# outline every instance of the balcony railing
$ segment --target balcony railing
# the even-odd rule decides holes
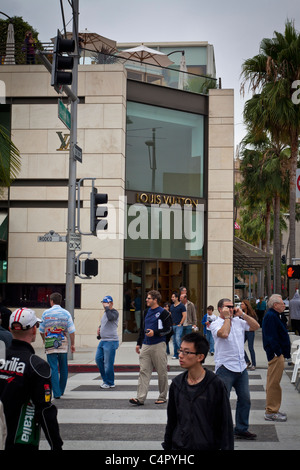
[[[88,65],[93,64],[123,64],[127,71],[127,75],[129,79],[153,84],[170,88],[179,89],[190,92],[200,94],[207,94],[209,89],[218,87],[217,79],[209,76],[199,75],[178,70],[178,66],[164,67],[142,63],[138,61],[125,59],[117,55],[96,52],[85,49],[81,51],[80,64]],[[25,64],[42,64],[37,54],[33,59],[27,56],[26,52],[22,48],[23,44],[19,44],[10,50],[6,48],[4,52],[0,50],[0,65],[11,65],[13,62],[12,57],[16,65]],[[52,62],[53,43],[42,43],[43,52],[48,53],[48,59]]]

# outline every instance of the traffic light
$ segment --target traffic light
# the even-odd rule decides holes
[[[88,276],[86,277],[97,276],[98,274],[98,260],[96,259],[92,259],[88,258],[84,260],[81,260],[80,270],[82,274]]]
[[[300,279],[300,265],[288,265],[287,268],[287,277],[290,279]]]
[[[287,256],[283,255],[282,254],[281,259],[282,264],[286,264],[286,257]]]
[[[70,85],[72,82],[72,71],[73,67],[74,63],[74,57],[70,56],[62,55],[64,54],[74,52],[75,48],[75,41],[72,39],[63,39],[59,31],[57,31],[57,35],[55,39],[52,64],[51,82],[51,86],[58,87],[64,85]],[[71,71],[65,71],[70,69]]]
[[[102,206],[102,204],[106,204],[108,200],[108,195],[104,194],[98,193],[96,188],[93,187],[90,197],[90,229],[93,235],[97,236],[97,230],[107,230],[108,226],[108,223],[106,219],[104,219],[108,214],[108,210],[107,206]]]

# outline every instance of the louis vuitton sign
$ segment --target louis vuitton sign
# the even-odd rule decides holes
[[[56,132],[59,138],[60,143],[60,147],[55,150],[59,151],[69,151],[70,145],[70,134],[66,134],[60,131],[58,132]]]
[[[179,205],[183,206],[187,205],[195,207],[199,204],[199,200],[189,197],[174,196],[162,194],[144,193],[136,193],[136,203],[149,204],[156,204],[158,205],[165,204],[169,206],[175,205]]]

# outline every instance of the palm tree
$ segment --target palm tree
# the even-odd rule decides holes
[[[281,244],[280,215],[281,199],[287,204],[288,200],[286,196],[288,192],[287,179],[288,162],[289,152],[286,143],[288,139],[285,130],[273,117],[274,113],[273,107],[277,106],[268,101],[270,84],[266,84],[260,95],[254,95],[253,98],[247,101],[244,110],[244,119],[257,141],[262,139],[264,145],[261,166],[266,174],[269,188],[271,183],[271,189],[273,193],[274,213],[274,229],[273,252],[274,280],[274,288],[275,292],[281,292]]]
[[[289,192],[290,232],[289,236],[290,240],[290,261],[295,258],[296,248],[295,232],[296,212],[296,173],[298,154],[298,146],[300,130],[300,106],[293,103],[292,98],[293,91],[292,84],[300,78],[300,35],[295,29],[293,22],[288,20],[285,25],[285,30],[284,34],[275,31],[273,39],[263,39],[260,45],[260,53],[254,57],[245,61],[242,67],[242,76],[243,78],[242,89],[244,89],[246,83],[250,81],[250,87],[253,91],[260,90],[268,104],[271,114],[271,119],[270,126],[274,123],[280,126],[281,130],[288,138],[291,151],[289,161],[289,175],[290,183]]]
[[[0,126],[0,187],[9,187],[12,181],[16,178],[21,166],[21,157],[19,151],[8,136],[7,131],[4,127]]]
[[[284,167],[283,163],[286,159],[284,146],[280,146],[278,142],[272,142],[266,133],[259,134],[257,130],[253,133],[251,129],[243,141],[240,154],[242,158],[240,166],[241,173],[243,177],[242,188],[246,210],[241,212],[243,218],[242,227],[246,229],[244,234],[241,230],[241,235],[250,242],[258,245],[259,240],[262,240],[266,252],[270,253],[271,231],[273,225],[273,252],[274,282],[275,292],[280,292],[281,288],[281,246],[280,213],[281,201],[286,202],[287,184],[286,172],[282,171]],[[269,296],[271,293],[271,274],[270,263],[267,266],[267,290]],[[246,114],[249,127],[254,125],[249,119],[249,111],[250,105],[248,105]],[[273,224],[271,224],[272,204],[274,208]],[[251,235],[252,241],[248,240]],[[254,230],[254,234],[250,234]]]
[[[240,169],[242,177],[242,181],[240,191],[242,195],[244,210],[240,212],[243,219],[241,226],[241,237],[250,243],[257,245],[261,239],[264,250],[270,254],[271,224],[271,210],[273,194],[267,191],[268,180],[266,179],[265,174],[261,169],[262,158],[264,145],[263,144],[264,138],[261,142],[249,132],[243,140],[241,144],[240,155],[241,156]],[[267,271],[267,292],[269,296],[271,292],[271,266],[269,262],[266,267]]]

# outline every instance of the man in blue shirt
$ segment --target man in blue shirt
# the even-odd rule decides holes
[[[159,396],[154,404],[161,404],[165,403],[167,399],[168,387],[167,362],[166,345],[166,339],[165,335],[171,332],[172,324],[170,313],[159,305],[161,299],[161,295],[157,290],[153,290],[148,293],[146,300],[148,309],[144,313],[144,317],[141,325],[139,337],[137,342],[136,351],[139,355],[140,371],[136,398],[132,398],[128,401],[135,406],[143,405],[146,398],[153,369],[154,367],[158,375]]]
[[[183,330],[183,324],[186,318],[187,313],[185,305],[179,301],[179,294],[176,292],[174,292],[171,297],[172,303],[170,309],[172,317],[173,325],[173,329],[174,333],[173,338],[174,354],[172,359],[178,359],[178,351],[180,347]]]

